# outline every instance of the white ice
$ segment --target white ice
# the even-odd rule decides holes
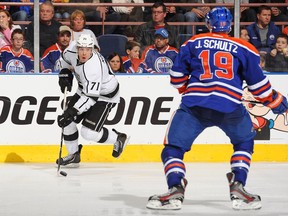
[[[168,191],[161,163],[82,163],[79,168],[61,169],[69,173],[67,177],[57,176],[57,167],[53,164],[42,164],[26,163],[12,164],[2,163],[0,167],[0,216],[115,216],[158,216],[185,216],[211,216],[215,215],[228,216],[249,215],[278,216],[288,216],[288,163],[252,163],[246,187],[247,191],[261,195],[263,209],[248,211],[238,211],[232,210],[229,198],[228,185],[225,175],[229,170],[229,163],[186,163],[188,184],[185,195],[185,199],[181,210],[169,211],[150,210],[145,207],[149,196]]]

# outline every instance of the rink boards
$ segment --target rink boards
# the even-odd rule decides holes
[[[0,82],[1,89],[0,96],[0,162],[53,162],[58,156],[61,131],[56,122],[57,116],[62,113],[61,104],[63,96],[58,87],[58,76],[51,74],[36,74],[34,75],[0,75]],[[177,108],[181,99],[176,90],[170,86],[168,75],[116,75],[120,83],[121,99],[120,103],[110,114],[106,127],[114,128],[127,133],[131,136],[130,143],[121,158],[115,159],[111,156],[112,150],[112,145],[100,145],[80,139],[80,142],[84,144],[82,161],[91,162],[159,162],[163,139],[165,134],[168,122],[172,114]],[[274,115],[271,111],[260,117],[270,122],[269,135],[264,139],[255,141],[255,152],[253,156],[253,161],[288,161],[288,126],[286,121],[279,125],[279,119],[283,117]],[[185,157],[185,161],[198,161],[217,162],[229,160],[232,152],[232,146],[224,133],[217,128],[212,127],[204,131],[197,139],[190,152]],[[288,73],[268,75],[273,86],[287,97]],[[74,83],[72,93],[76,88],[76,83]]]

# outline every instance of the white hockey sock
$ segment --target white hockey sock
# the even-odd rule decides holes
[[[71,141],[65,141],[66,150],[67,150],[69,155],[72,154],[73,154],[78,151],[78,138],[77,140]]]

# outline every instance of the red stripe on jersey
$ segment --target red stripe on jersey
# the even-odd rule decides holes
[[[225,93],[239,99],[243,98],[242,97],[242,95],[237,94],[225,88],[219,87],[220,86],[217,86],[213,87],[196,87],[188,88],[188,91],[187,89],[186,93],[195,91],[202,92],[207,92],[218,91],[225,92]]]
[[[249,165],[251,162],[251,160],[246,157],[242,156],[236,156],[238,157],[233,157],[231,158],[231,162],[240,161],[244,161],[248,163]]]
[[[184,164],[180,163],[171,163],[173,164],[169,164],[169,165],[165,167],[164,171],[167,172],[167,170],[168,170],[172,167],[180,167],[184,169],[185,169],[185,168]]]

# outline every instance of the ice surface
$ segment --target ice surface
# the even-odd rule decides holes
[[[167,192],[166,183],[161,163],[82,163],[79,168],[61,169],[68,173],[68,177],[57,176],[57,167],[53,164],[38,164],[26,163],[12,164],[2,163],[0,167],[0,216],[109,216],[133,216],[174,216],[205,216],[219,215],[224,216],[252,215],[279,216],[288,216],[288,163],[252,163],[246,187],[246,191],[262,195],[262,210],[246,211],[238,211],[232,210],[229,198],[228,185],[225,174],[230,170],[229,163],[186,163],[188,184],[182,209],[174,211],[158,211],[146,209],[147,198],[151,195]]]

